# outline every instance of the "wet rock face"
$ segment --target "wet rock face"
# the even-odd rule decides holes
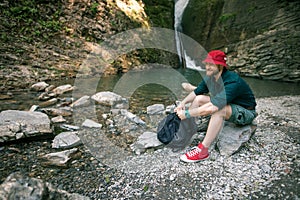
[[[208,51],[212,49],[222,49],[228,53],[228,63],[231,68],[246,76],[250,76],[264,79],[296,82],[300,82],[299,59],[300,55],[299,46],[300,37],[299,36],[299,14],[300,6],[299,1],[278,1],[274,0],[250,1],[224,1],[220,0],[214,1],[204,1],[190,0],[183,17],[183,32],[196,40]]]

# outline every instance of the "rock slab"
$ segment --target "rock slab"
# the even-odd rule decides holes
[[[69,149],[64,151],[51,153],[45,155],[41,157],[42,164],[45,166],[50,166],[63,167],[67,167],[69,161],[77,157],[80,154],[76,154],[78,153],[78,149],[76,148],[72,148],[74,149]]]
[[[133,151],[138,155],[145,152],[147,148],[157,148],[164,145],[157,139],[157,133],[153,132],[152,132],[146,131],[148,132],[144,132],[141,136],[138,137],[137,141],[130,146]]]
[[[16,140],[18,139],[31,137],[36,136],[40,136],[40,135],[52,133],[52,130],[50,124],[50,120],[46,114],[39,112],[21,111],[15,110],[8,110],[0,112],[0,142],[4,142]]]
[[[256,125],[254,125],[238,126],[234,124],[229,122],[225,122],[223,129],[218,136],[216,144],[219,150],[221,155],[230,156],[238,151],[245,143],[249,141],[250,137],[253,135],[256,130]]]
[[[77,132],[73,132],[69,131],[67,132],[63,132],[56,136],[53,141],[52,144],[52,148],[70,148],[78,146],[82,144],[81,140],[80,139],[77,135]]]

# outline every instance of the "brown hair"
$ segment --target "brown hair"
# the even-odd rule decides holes
[[[215,65],[217,66],[219,71],[221,71],[223,68],[223,71],[225,67],[219,64]]]

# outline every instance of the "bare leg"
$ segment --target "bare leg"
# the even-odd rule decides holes
[[[228,120],[230,117],[232,113],[231,107],[230,105],[226,105],[222,110],[218,111],[212,115],[210,120],[209,123],[206,135],[202,143],[205,147],[209,148],[212,143],[218,134],[220,132],[223,125],[224,119]]]
[[[182,85],[183,89],[189,92],[191,92],[196,89],[196,86],[193,85],[189,83],[182,83]]]
[[[223,109],[212,114],[207,131],[206,135],[203,141],[197,145],[198,146],[194,148],[183,155],[180,156],[180,160],[184,162],[196,162],[207,159],[209,156],[208,149],[214,140],[221,129],[223,124],[224,118],[228,120],[231,115],[232,111],[230,105],[226,105]],[[200,98],[194,100],[191,106],[198,106],[209,97],[205,98],[202,98],[198,97]],[[206,103],[206,105],[210,104],[211,103]]]
[[[206,95],[198,95],[200,96],[196,96],[196,97],[192,103],[190,107],[191,108],[196,108],[201,106],[209,102],[210,102],[210,97]]]

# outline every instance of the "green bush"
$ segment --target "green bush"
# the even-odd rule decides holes
[[[60,1],[46,2],[38,0],[25,0],[21,1],[15,0],[9,1],[8,7],[3,13],[6,19],[5,25],[10,32],[16,35],[20,35],[20,37],[27,41],[32,41],[33,37],[40,37],[43,39],[47,39],[52,36],[56,33],[62,30],[63,24],[58,20],[61,14],[61,10],[56,10],[54,9],[62,6],[54,6],[53,3],[60,4]]]

